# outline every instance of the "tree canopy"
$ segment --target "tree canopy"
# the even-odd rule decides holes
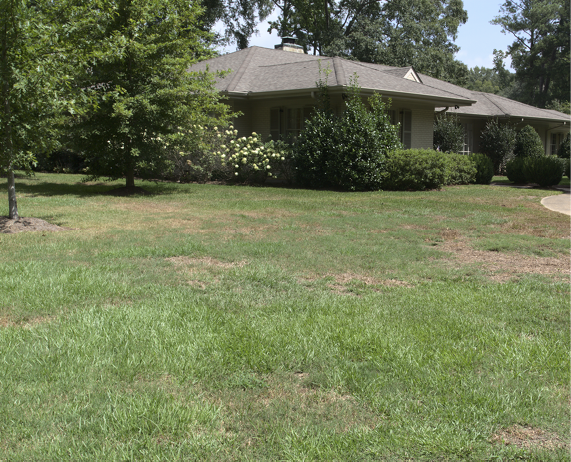
[[[101,2],[97,15],[99,25],[91,31],[89,41],[98,45],[89,64],[76,74],[77,83],[96,103],[94,107],[74,120],[72,131],[73,146],[88,160],[88,175],[94,177],[125,178],[127,188],[134,188],[134,174],[145,176],[170,167],[169,159],[180,151],[187,151],[192,144],[199,142],[201,130],[208,126],[226,122],[229,116],[228,107],[221,102],[211,74],[186,71],[189,65],[198,60],[212,56],[213,52],[209,46],[209,36],[201,28],[199,21],[201,10],[195,3],[190,4],[184,0],[143,0],[139,1],[120,0],[112,2]]]
[[[280,13],[279,19],[270,23],[272,29],[278,31],[281,36],[293,35],[307,51],[328,56],[340,56],[361,61],[397,66],[412,66],[418,71],[439,78],[459,83],[464,81],[468,67],[453,58],[458,49],[454,42],[459,26],[468,20],[461,0],[393,0],[389,1],[363,0],[325,0],[321,2],[309,2],[305,0],[275,0],[275,4]]]
[[[63,9],[61,3],[39,0],[0,0],[0,172],[8,175],[9,217],[15,219],[19,217],[15,192],[14,169],[21,168],[28,169],[34,158],[34,153],[50,151],[57,145],[57,125],[54,120],[65,110],[72,112],[74,104],[69,97],[70,60],[64,49],[72,43],[68,40],[72,29],[70,23],[61,19],[72,11]]]
[[[502,32],[514,36],[514,42],[508,47],[507,54],[512,60],[512,66],[516,72],[516,82],[518,86],[512,93],[520,101],[542,108],[555,99],[561,101],[569,101],[570,76],[570,6],[568,0],[507,0],[501,5],[500,14],[491,22],[502,27]]]

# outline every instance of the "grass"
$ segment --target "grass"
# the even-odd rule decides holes
[[[101,194],[119,183],[79,184],[80,176],[42,174],[16,181],[21,215],[43,219],[69,229],[61,232],[31,232],[0,236],[0,460],[569,460],[569,218],[541,207],[544,190],[473,186],[449,187],[441,191],[356,193],[192,184],[143,183],[150,196],[118,197]],[[0,203],[0,216],[7,214],[7,204]]]

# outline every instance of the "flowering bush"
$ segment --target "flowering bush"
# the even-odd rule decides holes
[[[238,131],[231,125],[225,128],[213,127],[207,127],[196,125],[187,130],[180,130],[180,136],[187,139],[187,149],[172,154],[173,168],[171,174],[178,181],[202,181],[217,180],[247,183],[262,183],[269,178],[278,178],[290,181],[291,149],[284,143],[271,141],[263,143],[260,135],[254,132],[249,136],[238,137]]]

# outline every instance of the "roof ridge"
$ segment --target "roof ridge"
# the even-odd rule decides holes
[[[505,115],[509,116],[510,114],[501,106],[488,97],[489,93],[483,92],[473,92],[475,93],[479,93],[483,95],[487,100],[495,106]]]
[[[460,97],[464,99],[468,99],[467,97],[455,92],[438,88],[437,86],[431,85],[422,80],[422,85],[425,85],[431,88],[446,92]],[[420,73],[416,71],[415,71],[419,77],[424,76],[429,78],[430,79],[431,78],[440,82],[446,83],[453,86],[463,89],[470,92],[471,94],[475,92],[473,92],[464,88],[446,81],[435,78],[425,74]]]
[[[333,65],[337,83],[337,85],[346,86],[347,84],[346,78],[342,62],[339,61],[344,59],[343,58],[337,57],[333,57]]]
[[[253,47],[247,48],[247,53],[245,58],[240,67],[236,72],[236,73],[230,82],[227,87],[227,91],[234,91],[242,77],[252,58],[253,52],[252,54]]]

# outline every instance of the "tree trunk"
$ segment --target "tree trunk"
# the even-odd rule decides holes
[[[17,206],[15,187],[15,183],[14,172],[11,166],[8,170],[8,190],[9,212],[9,219],[19,219],[19,216]]]
[[[134,168],[131,164],[127,167],[126,174],[126,187],[129,188],[133,188],[135,187],[134,178]]]

